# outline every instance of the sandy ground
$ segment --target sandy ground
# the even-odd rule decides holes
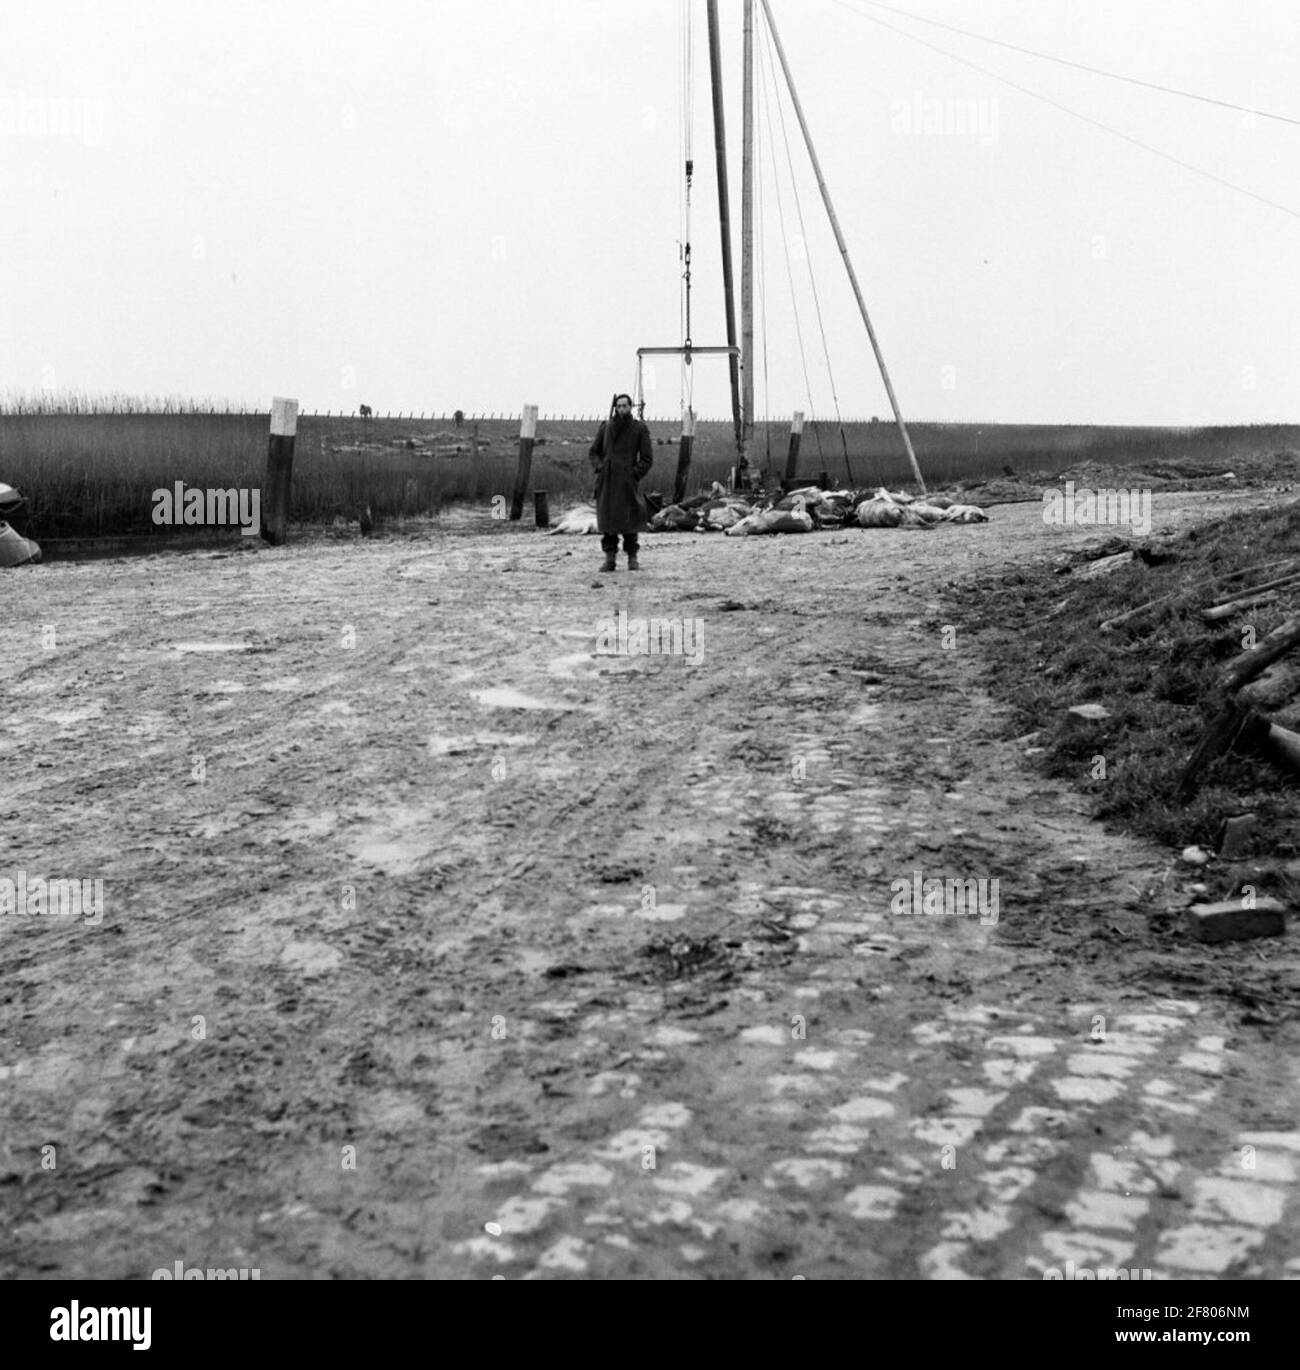
[[[1150,1270],[1155,1278],[1296,1276],[1299,1077],[1294,1026],[1247,1015],[1230,991],[1239,970],[1296,964],[1286,940],[1207,948],[1186,940],[1174,911],[1188,896],[1170,853],[1099,830],[1076,795],[1035,776],[981,685],[994,662],[941,608],[946,582],[1085,543],[1096,531],[1045,528],[1039,505],[1000,506],[987,526],[747,539],[647,536],[640,574],[597,575],[597,539],[550,537],[466,515],[407,536],[60,565],[5,573],[3,876],[103,879],[103,920],[0,917],[0,1276],[142,1277],[176,1262],[291,1277],[1037,1278],[1068,1265]],[[697,657],[601,655],[601,619],[698,619]],[[983,879],[998,908],[984,917],[899,910],[915,876]],[[1161,495],[1156,525],[1178,527],[1251,497]]]

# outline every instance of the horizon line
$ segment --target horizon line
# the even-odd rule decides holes
[[[1122,421],[1075,419],[1026,420],[988,418],[974,419],[909,418],[908,427],[1145,429],[1186,430],[1300,427],[1299,417],[1240,421]],[[87,407],[15,408],[0,398],[0,418],[120,417],[269,417],[271,405],[203,408],[176,396],[177,407],[132,407],[129,396],[126,407],[92,404]],[[897,428],[893,419],[875,415],[833,416],[804,415],[805,426],[868,426]],[[456,411],[387,411],[371,415],[369,422],[455,422]],[[538,414],[536,422],[600,424],[608,414],[558,411]],[[519,422],[523,416],[517,411],[462,412],[461,424]],[[299,408],[298,418],[363,422],[358,410],[340,411]],[[755,416],[752,427],[790,426],[791,414]],[[658,424],[681,424],[681,414],[646,414],[644,422]],[[696,415],[696,424],[733,425],[732,415]]]

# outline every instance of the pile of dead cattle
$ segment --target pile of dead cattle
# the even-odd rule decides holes
[[[941,523],[987,522],[987,515],[976,506],[960,504],[944,496],[921,498],[880,488],[873,491],[825,490],[812,486],[793,490],[779,498],[748,499],[727,493],[716,483],[712,491],[661,509],[649,522],[653,531],[720,531],[729,536],[810,532],[820,528],[932,528]]]
[[[39,564],[42,559],[41,549],[37,543],[21,535],[7,520],[19,514],[26,502],[18,491],[7,484],[0,482],[0,568]]]
[[[986,513],[977,506],[957,502],[945,496],[917,497],[880,488],[874,490],[824,490],[815,486],[801,487],[779,497],[729,495],[717,481],[709,492],[660,508],[658,496],[648,495],[651,532],[720,532],[735,537],[759,534],[806,533],[825,528],[884,528],[929,529],[944,523],[970,524],[988,522]],[[597,532],[595,508],[585,504],[570,510],[549,532],[556,534],[593,534]]]

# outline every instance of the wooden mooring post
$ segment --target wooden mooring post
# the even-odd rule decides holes
[[[282,545],[286,539],[291,497],[291,479],[296,430],[298,403],[295,399],[273,398],[271,411],[266,488],[261,523],[261,537],[272,545]]]
[[[791,426],[786,464],[785,479],[791,481],[795,480],[804,420],[804,411],[794,411]]]
[[[518,467],[511,505],[510,521],[521,520],[525,496],[530,477],[532,456],[535,442],[538,406],[525,404],[523,408],[521,423]]]
[[[673,504],[679,504],[684,499],[691,461],[695,424],[695,413],[693,408],[687,408],[683,418],[673,496]]]
[[[535,526],[540,529],[550,528],[548,494],[543,490],[535,490],[533,495],[535,515]]]

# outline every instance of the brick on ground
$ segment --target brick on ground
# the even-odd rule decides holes
[[[1246,814],[1226,820],[1218,854],[1222,860],[1237,860],[1246,855],[1258,825],[1255,814]]]
[[[1210,904],[1194,904],[1186,912],[1186,922],[1191,935],[1200,941],[1209,943],[1283,935],[1286,929],[1285,909],[1281,902],[1271,897],[1257,897],[1253,908],[1244,907],[1239,899]]]

